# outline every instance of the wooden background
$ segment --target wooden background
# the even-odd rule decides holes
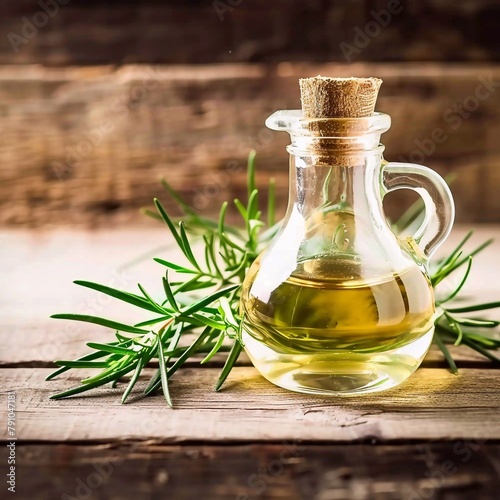
[[[387,9],[387,0],[311,1],[290,0],[172,1],[70,1],[49,18],[35,0],[3,1],[0,10],[0,124],[0,225],[104,227],[143,221],[137,210],[162,193],[158,180],[163,176],[204,212],[217,212],[220,201],[243,193],[245,157],[253,147],[259,152],[259,180],[263,187],[271,175],[276,177],[282,209],[286,201],[287,171],[286,136],[266,130],[263,120],[276,109],[299,108],[298,78],[317,74],[343,76],[378,76],[384,80],[377,109],[392,115],[393,127],[383,138],[387,159],[423,162],[443,174],[457,173],[453,186],[459,222],[495,222],[500,220],[499,172],[500,162],[500,45],[498,41],[500,2],[487,0],[427,0],[401,2],[401,13],[392,15],[390,23],[356,49],[348,65],[340,44],[355,45],[355,34],[366,31],[374,13]],[[409,199],[399,192],[388,199],[388,211],[395,214]],[[435,129],[442,129],[447,137],[440,145],[430,140]],[[484,100],[474,98],[479,86]]]
[[[163,294],[158,265],[149,258],[137,260],[138,255],[163,243],[171,244],[153,253],[179,263],[180,251],[161,228],[38,231],[0,230],[0,254],[6,286],[1,288],[2,324],[0,328],[0,472],[6,474],[8,456],[7,391],[16,393],[16,471],[17,489],[12,498],[24,500],[122,500],[129,499],[152,500],[497,500],[500,483],[500,415],[499,366],[464,346],[449,346],[460,372],[453,376],[435,345],[419,369],[404,385],[386,392],[357,398],[340,398],[299,394],[278,388],[261,377],[242,354],[221,392],[212,391],[225,359],[221,354],[203,366],[194,358],[176,372],[169,384],[175,409],[168,408],[161,393],[145,398],[142,393],[154,368],[146,368],[126,404],[120,404],[120,396],[128,382],[125,378],[114,390],[109,385],[70,399],[53,401],[48,396],[77,385],[84,373],[74,369],[47,383],[44,379],[55,367],[53,359],[73,359],[90,351],[84,342],[108,342],[113,332],[95,325],[49,319],[49,314],[62,311],[101,315],[131,324],[147,317],[124,304],[70,283],[73,278],[84,278],[133,291],[139,280],[155,298]],[[498,267],[492,266],[500,251],[500,228],[487,225],[478,228],[469,244],[471,249],[492,236],[497,240],[477,258],[461,296],[474,303],[495,300],[500,296]],[[457,227],[439,253],[446,256],[465,235],[466,229]],[[2,488],[0,498],[10,499],[8,490]],[[488,317],[498,319],[498,310],[490,310]],[[448,282],[439,292],[447,296]]]
[[[443,256],[463,237],[470,223],[499,222],[500,106],[500,2],[492,0],[415,0],[402,2],[403,10],[347,60],[342,50],[373,22],[373,13],[387,9],[387,0],[59,0],[3,0],[0,4],[0,255],[5,283],[0,294],[2,325],[0,332],[0,422],[6,422],[5,391],[16,390],[18,417],[18,496],[50,500],[78,496],[78,481],[87,479],[101,463],[117,468],[92,494],[92,499],[129,498],[222,499],[390,499],[412,498],[489,500],[498,496],[500,434],[498,376],[491,362],[463,347],[451,347],[461,373],[452,376],[435,348],[409,383],[382,396],[358,401],[334,401],[286,392],[261,379],[243,355],[221,394],[210,392],[222,361],[206,365],[191,364],[176,376],[171,387],[177,410],[169,410],[160,395],[143,400],[137,391],[134,404],[119,405],[117,389],[106,388],[92,396],[55,402],[48,395],[78,383],[73,373],[48,383],[43,380],[57,359],[73,358],[86,349],[83,342],[109,340],[109,332],[88,325],[50,321],[51,312],[85,312],[128,321],[124,310],[71,284],[73,278],[83,278],[130,290],[138,280],[155,293],[162,293],[155,262],[136,259],[149,250],[169,258],[165,229],[151,229],[137,210],[162,193],[158,179],[164,176],[204,213],[217,212],[221,200],[244,194],[246,156],[252,148],[258,151],[259,185],[276,176],[281,210],[287,199],[287,136],[266,130],[264,119],[277,109],[299,107],[298,78],[320,74],[335,76],[377,76],[384,79],[378,109],[392,115],[393,127],[383,138],[387,159],[423,162],[444,174],[457,173],[453,186],[460,222],[443,250]],[[491,301],[500,296],[495,261],[500,250],[498,241],[476,260],[464,293],[468,299]],[[277,477],[266,475],[263,493],[249,480],[280,459],[285,441],[300,444],[300,455],[291,458]],[[487,224],[474,234],[471,247],[500,232]],[[388,210],[395,214],[409,199],[396,192],[388,201]],[[6,425],[0,428],[0,464],[7,464]],[[431,142],[439,128],[447,138],[438,145]],[[451,463],[454,472],[442,478],[442,466]],[[39,4],[52,4],[50,18]],[[477,88],[485,99],[474,101]],[[30,228],[57,228],[53,231],[35,231]]]

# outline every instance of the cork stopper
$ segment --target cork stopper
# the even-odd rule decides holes
[[[354,122],[348,118],[364,118],[373,115],[379,89],[383,81],[377,78],[335,78],[318,76],[299,80],[300,85],[303,117],[306,122],[302,125],[311,135],[310,149],[315,151],[316,157],[315,161],[318,166],[323,165],[327,166],[336,165],[354,166],[364,164],[365,160],[363,141],[362,136],[367,132],[370,122],[365,121]],[[345,120],[329,120],[331,119],[347,119]]]
[[[298,80],[300,85],[303,116],[307,119],[330,118],[354,118],[370,116],[374,111],[379,89],[382,83],[382,79],[374,78],[336,78],[317,76]]]

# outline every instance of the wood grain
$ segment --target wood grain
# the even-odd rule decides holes
[[[0,332],[0,341],[6,342],[5,346],[0,351],[0,368],[56,368],[54,360],[75,359],[92,351],[85,344],[90,341],[101,343],[109,341],[112,334],[107,329],[89,325],[77,325],[52,321],[44,325],[33,328],[24,329],[14,326],[10,329],[3,328]],[[492,363],[477,352],[462,346],[449,346],[449,350],[457,364],[458,368],[489,368]],[[433,344],[422,365],[423,367],[447,369],[448,365],[438,347]],[[226,354],[215,355],[209,366],[222,366],[226,358]],[[250,361],[244,351],[236,363],[240,366],[251,366]],[[195,366],[202,360],[204,356],[192,357],[191,366]],[[15,329],[15,335],[10,334]],[[153,362],[152,366],[157,366]]]
[[[0,291],[3,320],[0,329],[0,401],[0,422],[6,422],[6,391],[15,391],[17,414],[17,493],[27,499],[81,498],[90,494],[94,499],[156,498],[259,499],[370,500],[433,498],[489,500],[496,497],[499,485],[500,394],[497,369],[460,347],[453,351],[462,366],[458,378],[441,368],[440,354],[431,352],[424,366],[401,387],[383,394],[353,399],[314,397],[288,392],[268,383],[243,359],[219,394],[212,391],[220,369],[220,361],[206,368],[190,366],[178,372],[170,382],[175,409],[168,408],[161,395],[143,398],[140,392],[147,380],[141,379],[128,405],[118,403],[125,381],[116,389],[104,388],[80,397],[59,401],[48,400],[51,394],[78,384],[81,373],[66,374],[51,382],[43,380],[52,370],[42,368],[54,357],[73,357],[84,350],[83,339],[106,340],[109,331],[81,324],[81,329],[73,330],[73,324],[48,320],[50,312],[88,307],[97,308],[104,314],[124,318],[131,311],[116,309],[112,302],[88,302],[92,292],[79,289],[70,283],[74,277],[88,278],[131,290],[136,280],[146,283],[154,295],[159,270],[149,262],[152,254],[179,259],[163,230],[128,229],[102,231],[0,232],[0,251],[6,285]],[[465,292],[467,300],[495,300],[499,294],[493,263],[498,255],[498,242],[477,258]],[[500,231],[492,226],[479,227],[470,248]],[[147,258],[127,268],[119,280],[111,273],[142,254]],[[460,226],[451,236],[444,254],[463,237],[466,228]],[[0,462],[5,463],[8,449],[0,446]],[[0,441],[8,442],[5,426],[1,426]]]
[[[220,369],[181,369],[172,380],[170,391],[176,408],[167,407],[162,395],[145,398],[138,392],[145,387],[146,379],[142,379],[130,400],[130,404],[120,405],[120,389],[104,388],[83,396],[57,401],[48,399],[50,395],[77,385],[79,379],[66,373],[50,383],[43,380],[52,370],[19,368],[0,370],[1,385],[17,393],[17,436],[24,441],[81,441],[100,442],[118,439],[153,439],[166,443],[193,441],[261,441],[293,439],[299,436],[306,441],[353,442],[374,439],[381,442],[408,440],[500,439],[500,394],[498,390],[498,371],[486,369],[463,369],[457,377],[441,369],[419,369],[404,385],[383,394],[354,398],[315,397],[285,391],[266,381],[252,367],[236,367],[221,392],[215,393],[213,389]],[[5,439],[6,430],[2,428],[0,436]],[[57,425],[52,421],[57,414]],[[0,412],[7,411],[4,404]],[[154,371],[147,369],[150,377]]]
[[[5,268],[3,276],[8,286],[0,291],[0,303],[3,315],[0,330],[0,367],[52,367],[54,359],[70,359],[87,353],[86,341],[102,342],[110,339],[111,331],[94,325],[49,319],[49,315],[59,312],[84,313],[113,318],[122,322],[137,322],[148,318],[133,308],[71,283],[75,279],[85,279],[134,292],[138,281],[155,296],[162,294],[161,275],[164,269],[151,260],[154,255],[176,262],[183,262],[183,257],[164,229],[160,228],[132,228],[90,232],[64,230],[39,232],[19,231],[0,231],[0,256]],[[487,239],[496,237],[496,242],[474,260],[471,277],[463,291],[464,298],[470,302],[497,300],[499,295],[497,281],[491,278],[492,266],[500,249],[500,231],[497,226],[477,226],[468,248],[472,249]],[[490,365],[485,358],[465,347],[449,347],[461,367],[477,367]],[[444,256],[462,239],[468,226],[457,226],[440,252]],[[442,355],[434,348],[427,357],[425,367],[445,367]],[[441,284],[440,293],[447,295],[458,282],[458,275],[453,281]],[[496,310],[488,312],[491,318],[497,318]],[[248,365],[247,357],[242,357],[241,364]]]
[[[461,371],[458,377],[447,372],[438,350],[432,349],[420,370],[402,386],[383,394],[353,399],[321,398],[286,392],[261,378],[244,355],[220,394],[212,391],[223,359],[202,368],[190,362],[170,383],[175,409],[169,409],[160,395],[143,399],[144,377],[127,405],[118,404],[125,380],[114,390],[108,387],[82,397],[53,402],[48,396],[78,383],[77,373],[66,374],[51,382],[44,381],[54,358],[72,358],[86,351],[84,340],[106,341],[112,333],[102,328],[47,319],[53,312],[89,312],[135,322],[134,311],[70,284],[77,277],[133,290],[138,280],[154,295],[162,293],[158,267],[150,262],[152,255],[179,259],[164,232],[138,215],[138,209],[160,194],[173,214],[175,209],[162,193],[158,180],[163,176],[205,214],[217,212],[221,201],[245,195],[245,159],[249,149],[258,149],[259,187],[275,176],[281,213],[287,197],[286,136],[266,131],[263,120],[276,109],[299,107],[297,78],[320,74],[342,76],[379,76],[385,80],[377,109],[391,114],[394,126],[383,138],[387,159],[427,164],[443,174],[458,173],[453,186],[460,221],[500,222],[499,169],[500,81],[498,31],[500,7],[492,0],[406,2],[402,11],[347,64],[342,42],[350,43],[387,4],[387,0],[312,1],[286,0],[240,2],[219,16],[214,5],[239,2],[143,0],[71,0],[16,49],[8,38],[41,11],[40,1],[18,0],[0,5],[0,115],[3,123],[0,144],[0,226],[70,227],[52,232],[0,231],[1,286],[0,291],[0,442],[7,443],[5,393],[17,393],[17,492],[20,498],[55,499],[231,499],[390,500],[403,499],[489,500],[498,497],[500,470],[500,395],[497,370],[483,358],[461,347],[451,349]],[[473,274],[464,291],[464,301],[498,299],[498,242],[474,261]],[[410,198],[398,192],[384,203],[391,217],[400,212]],[[478,244],[500,231],[483,225],[473,241]],[[453,234],[445,252],[464,235],[463,227]],[[447,138],[438,144],[429,140],[438,128]],[[96,232],[74,231],[74,226],[104,228]],[[0,446],[0,463],[7,463],[7,446]],[[479,87],[485,97],[474,101]]]
[[[209,368],[183,371],[171,384],[177,410],[169,410],[160,396],[144,400],[137,394],[130,400],[136,404],[119,406],[120,390],[105,389],[80,398],[57,402],[47,400],[50,395],[78,383],[77,374],[49,383],[42,380],[51,370],[27,369],[6,369],[0,372],[3,387],[16,390],[19,398],[19,436],[24,440],[78,441],[85,440],[104,442],[109,439],[138,438],[170,442],[200,440],[276,440],[298,435],[315,441],[330,440],[341,441],[375,439],[386,441],[410,439],[454,439],[472,437],[485,430],[490,438],[498,438],[498,376],[488,361],[463,348],[454,348],[453,353],[461,369],[459,378],[452,376],[445,370],[441,355],[433,349],[421,370],[398,392],[359,401],[335,401],[290,394],[272,386],[260,377],[244,356],[222,393],[211,392],[222,362],[220,358]],[[3,260],[8,267],[6,276],[10,294],[2,293],[4,319],[0,333],[0,366],[33,368],[50,366],[53,359],[72,358],[87,351],[83,340],[107,340],[110,334],[107,330],[79,324],[57,322],[46,319],[49,314],[64,307],[70,311],[87,302],[91,292],[83,293],[70,284],[76,270],[84,277],[106,282],[109,278],[109,268],[120,254],[120,262],[128,261],[156,246],[164,237],[164,230],[131,230],[126,231],[33,233],[4,232]],[[498,251],[497,244],[476,260],[473,278],[468,284],[468,295],[493,300],[496,284],[491,278],[490,265]],[[138,267],[127,270],[129,284],[146,281],[151,291],[158,276],[158,269],[143,262]],[[101,307],[106,314],[122,319],[129,313],[129,309],[114,309],[111,303],[90,303],[92,307]],[[471,244],[477,244],[495,233],[494,228],[481,227]],[[176,260],[178,256],[165,238],[166,248],[161,249],[161,255]],[[459,227],[448,243],[448,250],[463,236],[465,229]],[[25,303],[33,304],[27,315]],[[486,430],[480,424],[485,421],[490,422]],[[59,425],[52,425],[55,414]],[[127,284],[119,282],[120,287],[129,288]]]
[[[455,2],[439,0],[416,2],[377,0],[312,1],[286,0],[218,1],[178,0],[166,3],[160,0],[134,2],[122,0],[74,0],[61,6],[56,15],[42,25],[35,35],[29,33],[25,41],[12,44],[6,35],[10,33],[22,36],[26,26],[41,9],[36,2],[29,0],[2,3],[0,21],[0,31],[5,34],[0,49],[0,64],[40,63],[50,65],[153,63],[271,62],[280,61],[346,61],[344,44],[352,45],[351,61],[500,61],[496,27],[500,19],[500,11],[496,2],[489,0]],[[388,21],[386,12],[389,4],[396,6]],[[377,14],[382,16],[382,21],[375,22]],[[362,31],[371,35],[363,39]]]
[[[193,204],[206,213],[218,212],[221,201],[244,196],[246,156],[253,147],[258,151],[258,185],[265,189],[270,176],[276,177],[279,212],[283,212],[287,199],[288,173],[286,147],[288,136],[264,128],[265,119],[275,110],[299,108],[298,78],[320,74],[342,76],[377,76],[384,79],[377,108],[391,115],[394,127],[383,137],[387,159],[424,163],[444,174],[454,171],[458,176],[453,185],[459,221],[500,221],[500,206],[495,189],[500,159],[500,143],[496,140],[500,116],[499,69],[497,65],[377,64],[304,64],[281,63],[272,65],[147,66],[60,68],[34,66],[0,67],[0,92],[3,133],[0,145],[0,224],[34,226],[80,225],[88,227],[117,225],[145,219],[138,212],[139,207],[150,205],[154,196],[165,198],[158,180],[163,176]],[[407,193],[396,193],[387,197],[386,208],[394,217],[409,200]],[[436,129],[442,129],[439,144],[431,139]],[[475,96],[478,86],[484,99],[478,100]],[[170,200],[166,200],[168,209],[176,213]],[[466,103],[473,111],[462,111]]]
[[[99,446],[58,444],[22,445],[17,449],[21,466],[18,475],[18,495],[23,498],[50,500],[66,495],[74,498],[89,492],[95,500],[121,499],[126,498],[191,500],[200,496],[208,500],[286,499],[291,500],[408,500],[420,498],[457,500],[462,499],[490,500],[496,497],[499,488],[498,467],[500,460],[500,445],[479,442],[429,443],[397,445],[310,445],[298,440],[276,444],[217,446],[171,446],[152,443],[111,443]],[[4,446],[0,450],[0,460],[4,461],[7,451]]]

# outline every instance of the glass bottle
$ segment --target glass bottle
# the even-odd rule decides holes
[[[400,384],[415,371],[428,351],[433,337],[435,313],[433,292],[428,273],[428,259],[449,234],[454,220],[454,206],[451,194],[445,182],[437,173],[422,165],[384,162],[380,135],[390,128],[390,116],[380,113],[361,118],[345,118],[303,119],[301,111],[277,111],[266,122],[267,127],[291,134],[289,205],[281,228],[269,246],[252,265],[244,282],[241,307],[244,318],[242,338],[246,352],[262,375],[279,386],[296,391],[321,394],[353,395],[384,390]],[[387,193],[399,189],[410,189],[417,192],[426,204],[424,222],[412,237],[400,238],[394,234],[384,214],[382,200]]]

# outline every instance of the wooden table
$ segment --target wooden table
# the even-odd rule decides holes
[[[460,370],[458,377],[447,372],[441,354],[433,350],[417,373],[401,387],[382,394],[348,400],[297,394],[275,387],[259,376],[246,358],[240,361],[220,393],[212,392],[221,364],[221,358],[203,368],[193,362],[172,378],[171,391],[176,408],[169,409],[160,395],[142,399],[139,386],[128,404],[120,405],[120,389],[105,388],[81,397],[58,401],[49,400],[49,395],[76,384],[79,374],[71,373],[48,383],[43,380],[53,368],[52,359],[73,358],[87,351],[82,340],[103,340],[111,336],[107,329],[47,319],[53,312],[84,312],[130,320],[131,310],[70,283],[72,279],[83,278],[132,289],[139,280],[153,292],[160,291],[159,268],[150,259],[128,262],[149,251],[158,256],[172,253],[165,230],[130,230],[100,232],[33,232],[5,231],[0,234],[3,282],[0,294],[2,321],[0,349],[1,403],[1,439],[8,444],[12,438],[7,431],[7,392],[16,397],[16,490],[18,498],[55,499],[122,499],[127,498],[218,499],[417,499],[498,498],[500,466],[500,376],[491,363],[465,348],[453,348]],[[500,240],[477,259],[464,295],[487,300],[500,300],[498,257]],[[472,240],[478,243],[493,235],[500,236],[499,227],[482,226]],[[9,447],[1,446],[0,457],[2,475],[6,472]],[[456,229],[448,245],[449,249],[464,233],[464,228]],[[2,479],[1,499],[8,485]]]

